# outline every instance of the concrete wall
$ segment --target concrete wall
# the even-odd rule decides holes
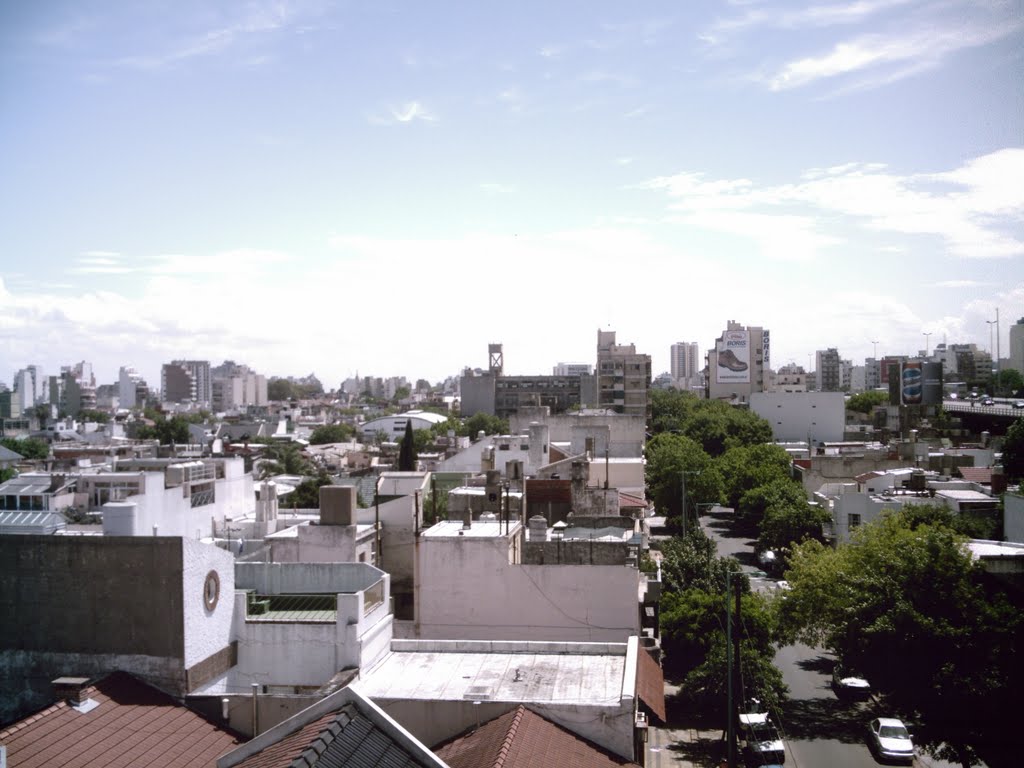
[[[235,588],[239,590],[251,589],[263,595],[286,594],[330,594],[358,592],[366,589],[383,579],[388,580],[388,574],[365,563],[277,563],[239,562],[235,565]]]
[[[554,540],[540,542],[528,541],[523,545],[522,564],[541,565],[605,565],[624,566],[628,558],[628,548],[624,543],[601,541],[569,541]]]
[[[635,568],[605,565],[520,565],[509,562],[508,543],[504,537],[423,537],[420,542],[420,580],[417,613],[418,637],[446,639],[624,642],[640,631],[638,596],[640,574]]]
[[[527,433],[530,423],[535,421],[548,424],[550,442],[573,442],[574,436],[581,437],[590,429],[596,436],[601,428],[607,427],[609,455],[613,458],[638,457],[642,455],[646,431],[646,419],[645,415],[607,414],[569,414],[551,415],[546,408],[523,408],[518,413],[510,416],[510,431],[517,434]]]
[[[151,536],[155,525],[159,535],[195,538],[212,535],[212,521],[216,520],[219,527],[228,518],[237,518],[255,511],[255,499],[251,475],[244,473],[243,459],[228,459],[223,461],[223,478],[215,481],[215,503],[192,508],[190,499],[184,495],[181,487],[165,488],[165,471],[145,471],[143,492],[129,497],[123,502],[112,502],[103,506],[104,531],[107,535],[126,536]]]
[[[411,604],[414,581],[416,529],[423,529],[423,501],[421,497],[418,520],[414,496],[405,496],[381,503],[379,507],[379,517],[382,527],[381,534],[381,555],[376,565],[391,575],[391,590],[396,599],[396,615],[400,618],[411,617]],[[357,523],[362,524],[373,524],[377,516],[377,508],[357,509]]]
[[[853,482],[855,477],[868,472],[904,468],[907,462],[899,458],[889,458],[884,454],[867,456],[862,455],[846,456],[812,456],[810,468],[801,467],[800,478],[807,493],[812,495],[827,483]]]
[[[807,440],[808,436],[815,442],[836,442],[844,440],[845,418],[845,398],[843,392],[802,392],[790,393],[768,392],[752,392],[750,396],[750,410],[768,421],[772,428],[773,440],[781,442]]]
[[[374,531],[364,531],[361,536],[355,525],[349,526],[311,524],[296,526],[294,537],[271,538],[273,561],[281,563],[348,562],[362,562],[374,564]]]
[[[173,693],[184,693],[186,661],[183,541],[179,538],[129,538],[13,536],[0,538],[0,686],[0,721],[9,719],[13,709],[23,706],[41,706],[52,700],[48,682],[61,675],[88,675],[121,668]],[[188,647],[198,655],[203,646]]]
[[[181,585],[184,625],[184,662],[187,669],[220,652],[231,642],[231,635],[234,586],[234,559],[231,554],[215,546],[188,539],[181,539],[183,568]],[[210,573],[215,573],[218,586],[217,600],[212,609],[208,607],[205,597],[207,578]]]
[[[1024,543],[1024,497],[1021,493],[1008,491],[1004,495],[1004,512],[1003,525],[1005,542]]]

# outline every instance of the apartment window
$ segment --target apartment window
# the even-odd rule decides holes
[[[848,524],[850,529],[856,528],[860,526],[862,521],[862,516],[858,513],[850,513],[848,516]]]

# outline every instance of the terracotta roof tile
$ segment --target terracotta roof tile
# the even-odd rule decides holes
[[[981,484],[990,484],[992,481],[992,467],[960,467],[958,471],[965,480]]]
[[[453,768],[612,768],[637,765],[595,745],[520,705],[511,711],[492,720],[478,728],[435,749],[437,756]]]
[[[127,673],[116,672],[100,680],[83,693],[97,706],[82,713],[62,701],[0,731],[0,743],[6,746],[10,765],[20,768],[83,768],[99,765],[116,768],[145,764],[151,768],[186,768],[192,766],[216,766],[216,758],[242,742],[237,735],[212,723],[168,696]]]

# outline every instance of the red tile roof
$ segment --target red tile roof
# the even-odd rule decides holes
[[[619,505],[620,509],[637,508],[647,508],[648,504],[647,499],[633,495],[624,493],[620,491],[619,494]]]
[[[114,672],[83,691],[83,696],[97,705],[83,712],[62,701],[0,731],[0,744],[6,746],[9,765],[19,768],[82,768],[100,765],[110,768],[126,768],[143,764],[150,768],[188,768],[192,766],[215,766],[217,758],[243,742],[234,732],[217,726],[160,691],[124,672]]]
[[[992,467],[960,467],[958,471],[965,480],[981,484],[991,484],[992,480]]]
[[[640,699],[663,723],[667,721],[665,708],[664,681],[663,671],[657,661],[645,650],[641,648],[638,654],[637,675],[637,694]]]
[[[636,765],[593,744],[520,705],[513,710],[435,749],[435,754],[452,768],[610,768]]]

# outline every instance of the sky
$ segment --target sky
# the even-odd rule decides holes
[[[1024,315],[1024,11],[1020,0],[901,0],[677,2],[307,2],[95,1],[28,3],[0,0],[0,382],[32,362],[49,374],[81,360],[92,362],[98,384],[114,382],[120,365],[132,365],[158,387],[160,364],[175,359],[235,360],[269,376],[316,374],[329,389],[354,374],[438,381],[467,367],[488,367],[488,343],[503,343],[506,374],[544,374],[559,362],[594,362],[599,328],[651,355],[655,374],[668,370],[670,344],[697,341],[703,354],[731,321],[771,330],[772,365],[807,364],[811,352],[831,346],[856,364],[875,354],[912,354],[943,341],[991,347],[997,308],[1003,357],[1011,324]]]

